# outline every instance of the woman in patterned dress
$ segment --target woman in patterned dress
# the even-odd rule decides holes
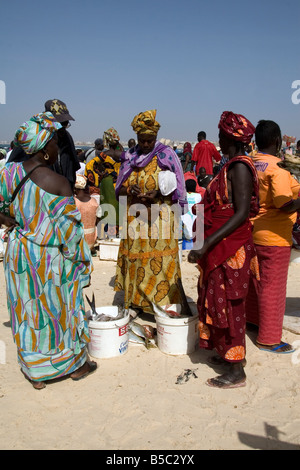
[[[19,190],[10,208],[11,219],[0,213],[0,222],[10,227],[4,263],[8,306],[10,315],[13,338],[17,346],[19,364],[24,375],[32,384],[35,389],[45,388],[45,382],[65,376],[69,376],[74,380],[79,380],[96,369],[96,363],[89,361],[86,348],[89,338],[82,289],[89,285],[92,268],[90,251],[84,239],[84,234],[80,214],[76,207],[71,188],[66,178],[53,172],[50,167],[56,161],[58,154],[56,131],[61,125],[54,121],[53,115],[47,112],[34,116],[20,127],[16,133],[14,144],[23,148],[30,158],[22,163],[10,163],[0,172],[0,192],[5,201],[9,201],[16,187],[28,173],[33,171]]]
[[[179,158],[173,150],[157,141],[157,134],[160,126],[156,119],[156,110],[141,113],[134,118],[132,126],[137,135],[138,145],[122,154],[120,171],[116,186],[116,193],[121,205],[120,196],[125,196],[127,207],[126,215],[127,219],[123,226],[117,264],[117,270],[115,284],[115,291],[125,290],[125,307],[133,306],[149,313],[154,313],[153,304],[163,306],[180,302],[179,292],[175,281],[181,277],[179,260],[178,239],[179,232],[175,230],[181,214],[177,209],[186,202],[186,194],[182,168]],[[168,195],[164,197],[160,191],[158,182],[160,171],[169,170],[176,175],[177,188]]]
[[[246,319],[245,310],[245,303],[251,275],[258,277],[258,265],[252,237],[252,227],[249,217],[258,214],[258,180],[256,171],[251,159],[245,155],[244,145],[250,142],[256,128],[245,117],[231,112],[223,112],[219,125],[220,132],[219,137],[222,152],[229,155],[229,161],[207,187],[203,202],[204,206],[204,244],[200,250],[192,250],[187,257],[189,262],[198,263],[200,272],[198,288],[198,302],[200,338],[200,348],[215,349],[219,355],[210,359],[213,364],[228,364],[228,372],[207,381],[208,385],[221,388],[234,388],[246,385],[246,376],[244,371],[246,347],[245,340]]]

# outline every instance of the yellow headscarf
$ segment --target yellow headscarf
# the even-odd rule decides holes
[[[115,129],[115,128],[112,127],[110,128],[104,132],[103,137],[103,141],[104,147],[109,147],[110,144],[113,145],[119,142],[120,138],[118,133]]]
[[[131,125],[133,129],[136,134],[146,134],[155,135],[157,134],[160,127],[160,125],[156,120],[156,110],[151,110],[143,112],[135,116],[131,124]]]

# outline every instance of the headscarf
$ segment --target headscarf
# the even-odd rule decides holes
[[[152,110],[148,111],[142,112],[135,116],[131,124],[131,125],[133,129],[136,134],[142,134],[155,135],[157,134],[159,129],[160,129],[160,125],[156,120],[156,110]]]
[[[103,137],[103,141],[104,147],[109,147],[109,145],[113,145],[119,142],[120,138],[118,132],[112,127],[110,128],[104,132]]]
[[[44,112],[33,116],[29,121],[24,122],[16,132],[14,140],[14,145],[22,147],[26,154],[32,154],[36,153],[43,148],[54,136],[56,131],[62,127],[61,123],[56,122],[54,116],[49,112]]]
[[[255,132],[255,128],[249,120],[242,115],[238,114],[234,114],[233,112],[229,111],[224,111],[221,116],[218,128],[227,135],[233,139],[241,142],[247,144],[251,142],[252,137]]]
[[[192,156],[192,147],[190,143],[188,142],[187,141],[184,145],[183,150],[183,154],[190,153]]]
[[[86,186],[87,182],[87,178],[85,176],[81,175],[76,175],[76,179],[75,186],[76,189],[84,189]]]

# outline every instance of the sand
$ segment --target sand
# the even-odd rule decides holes
[[[22,375],[17,362],[16,349],[12,339],[6,303],[3,263],[0,264],[0,282],[2,286],[2,295],[0,301],[0,345],[5,347],[5,355],[0,353],[0,448],[7,450],[150,450],[167,450],[176,451],[201,450],[300,449],[300,380],[300,335],[287,330],[283,331],[283,339],[292,343],[298,341],[298,354],[279,355],[260,351],[254,345],[255,333],[247,333],[247,386],[239,389],[221,390],[208,387],[205,380],[223,372],[220,368],[211,369],[206,360],[213,353],[199,350],[190,355],[172,356],[164,354],[157,348],[148,350],[142,345],[129,344],[128,352],[116,358],[97,359],[98,371],[78,383],[68,379],[49,384],[43,391],[36,391]],[[114,292],[113,285],[116,262],[94,259],[94,269],[91,286],[85,290],[90,297],[95,292],[97,306],[116,304],[121,301],[121,295]],[[292,262],[289,270],[286,314],[300,317],[299,293],[300,279],[300,264]],[[197,269],[188,263],[184,252],[182,264],[183,282],[188,297],[196,302]],[[191,377],[189,381],[179,385],[175,383],[178,375],[188,368],[196,369],[197,378]],[[147,323],[155,325],[152,316]]]

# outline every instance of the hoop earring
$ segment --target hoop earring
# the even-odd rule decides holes
[[[49,160],[50,157],[49,156],[47,152],[45,152],[44,156],[44,160],[47,160],[45,161]]]

